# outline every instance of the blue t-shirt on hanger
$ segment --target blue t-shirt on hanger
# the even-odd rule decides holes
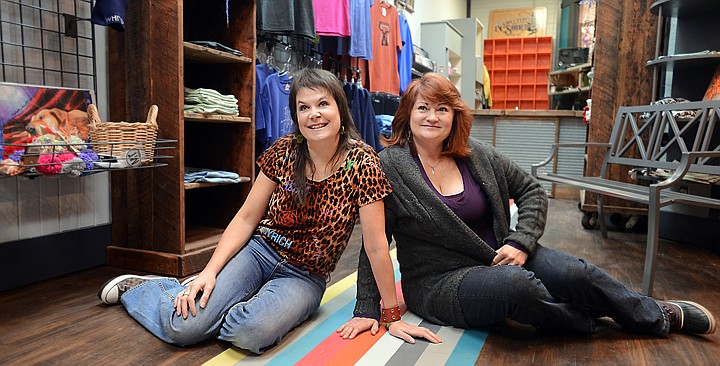
[[[261,136],[256,132],[256,139],[260,149],[264,151],[268,147],[280,137],[285,135],[294,131],[294,125],[290,115],[289,102],[289,96],[291,77],[287,74],[283,74],[273,73],[267,77],[262,89],[261,101],[262,115],[256,118],[256,122],[265,127],[265,133]]]
[[[403,47],[399,53],[398,60],[398,69],[400,80],[400,93],[403,94],[412,80],[412,65],[414,57],[414,48],[413,46],[410,28],[405,14],[400,14],[399,18],[401,38],[403,43]]]

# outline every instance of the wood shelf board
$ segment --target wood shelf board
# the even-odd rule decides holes
[[[589,92],[592,88],[588,86],[589,87],[572,88],[556,92],[551,92],[547,94],[550,95],[560,95],[573,94],[577,94],[583,92]]]
[[[718,4],[717,0],[659,0],[652,3],[650,10],[653,14],[658,15],[661,8],[663,17],[686,17],[718,10]]]
[[[685,55],[683,56],[670,56],[647,61],[646,67],[655,66],[668,66],[677,64],[678,66],[681,65],[687,67],[696,66],[700,64],[711,63],[720,63],[720,54],[716,53],[716,54]]]
[[[185,247],[186,253],[190,253],[194,251],[201,250],[205,248],[214,247],[218,242],[224,231],[223,228],[200,226],[186,228],[185,241]]]
[[[500,117],[504,116],[537,118],[540,117],[548,117],[552,118],[557,117],[572,117],[583,118],[583,111],[563,110],[526,110],[504,109],[483,109],[481,110],[473,110],[472,113],[475,116],[487,116]]]
[[[246,183],[251,181],[251,177],[240,177],[240,182],[236,183],[210,183],[200,182],[186,183],[184,184],[185,190],[195,189],[202,188],[213,187],[225,185],[234,184]]]
[[[549,72],[549,75],[556,75],[574,73],[584,71],[589,71],[592,67],[592,63],[586,63],[582,64],[567,68],[566,69]]]
[[[184,55],[187,60],[192,60],[207,63],[252,63],[253,60],[245,56],[239,56],[226,52],[198,45],[188,42],[183,42]]]
[[[252,119],[250,117],[236,116],[219,115],[215,114],[208,114],[192,113],[184,112],[184,119],[187,121],[205,122],[214,123],[251,123]]]
[[[108,264],[115,267],[172,276],[186,276],[201,271],[209,260],[214,250],[215,246],[208,246],[183,254],[169,253],[114,246],[107,246],[107,252]]]

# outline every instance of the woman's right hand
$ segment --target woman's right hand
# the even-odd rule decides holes
[[[379,328],[379,324],[377,320],[369,318],[359,317],[354,317],[339,328],[335,331],[342,337],[345,339],[353,339],[359,334],[367,330],[370,330],[372,335],[374,335],[378,332]]]
[[[188,310],[193,316],[197,315],[196,299],[198,293],[202,292],[199,304],[201,308],[205,308],[208,300],[215,286],[216,278],[214,274],[207,273],[203,271],[183,291],[176,295],[174,302],[174,306],[176,310],[176,316],[181,316],[186,320],[188,316]]]

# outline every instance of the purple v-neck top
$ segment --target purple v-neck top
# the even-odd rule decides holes
[[[463,191],[457,194],[445,196],[440,193],[431,182],[418,157],[414,155],[414,159],[420,170],[423,178],[437,196],[467,225],[484,241],[494,249],[498,250],[499,246],[493,230],[493,221],[491,208],[488,205],[488,201],[486,195],[482,189],[481,184],[474,179],[469,170],[465,162],[461,159],[455,158],[454,160],[461,174],[463,182]],[[513,242],[508,242],[508,244],[519,250],[524,250],[521,246]]]
[[[419,167],[423,177],[426,182],[440,199],[466,224],[482,239],[494,249],[498,249],[498,244],[493,231],[492,224],[492,216],[487,214],[489,210],[487,198],[480,185],[471,175],[465,162],[460,159],[455,159],[463,180],[463,191],[457,194],[445,196],[440,193],[431,182],[418,157],[416,155],[415,160]]]

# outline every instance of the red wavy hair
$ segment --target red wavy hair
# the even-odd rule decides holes
[[[426,73],[419,79],[414,80],[403,95],[392,123],[392,132],[390,138],[382,138],[383,145],[387,147],[397,145],[404,146],[409,144],[412,152],[416,153],[410,130],[410,117],[415,103],[420,96],[428,102],[447,105],[455,111],[450,136],[443,142],[442,155],[464,158],[468,156],[470,152],[468,141],[473,122],[473,118],[470,109],[462,99],[459,91],[448,79],[438,73]]]

